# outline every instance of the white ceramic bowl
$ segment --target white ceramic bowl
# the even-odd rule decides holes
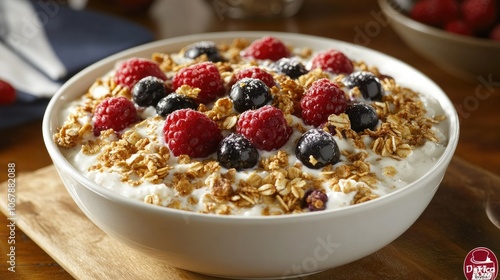
[[[395,0],[378,0],[380,6],[393,29],[408,46],[425,58],[450,74],[459,78],[477,83],[479,78],[496,81],[500,79],[500,43],[492,40],[454,34],[416,21],[401,13],[400,9]]]
[[[442,90],[428,78],[408,65],[386,55],[361,47],[329,39],[295,34],[260,32],[230,32],[193,35],[160,41],[137,47],[110,57],[87,68],[65,83],[52,99],[45,114],[43,125],[43,134],[47,149],[68,191],[76,203],[93,223],[109,235],[138,250],[164,260],[173,266],[205,274],[236,278],[278,278],[314,273],[348,263],[373,253],[393,241],[411,226],[428,205],[437,189],[456,148],[459,128],[457,115],[451,102]],[[201,40],[226,41],[236,38],[258,39],[266,35],[272,35],[298,47],[309,46],[316,50],[336,48],[344,52],[351,58],[365,60],[368,64],[379,66],[381,71],[396,78],[401,84],[431,95],[438,100],[447,116],[447,125],[448,144],[442,156],[426,175],[404,188],[372,201],[339,209],[285,216],[255,217],[222,216],[192,213],[155,206],[123,197],[100,186],[86,178],[66,160],[52,140],[52,136],[61,125],[60,111],[69,101],[78,98],[98,78],[110,70],[117,60],[135,56],[148,57],[155,51],[173,52],[190,43]]]

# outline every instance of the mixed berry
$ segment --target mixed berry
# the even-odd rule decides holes
[[[244,78],[237,81],[231,88],[229,95],[230,99],[233,101],[233,105],[236,110],[241,113],[248,110],[253,109],[257,109],[269,103],[272,99],[269,87],[262,81],[258,79],[252,78]]]
[[[14,103],[16,99],[16,91],[12,85],[6,81],[0,80],[0,105],[8,105]]]
[[[297,144],[296,153],[297,158],[306,166],[313,169],[318,169],[329,164],[335,165],[340,159],[340,151],[333,135],[321,129],[311,129],[302,135]]]
[[[237,170],[241,170],[254,167],[258,163],[259,157],[259,153],[257,149],[247,138],[240,134],[236,133],[231,133],[222,140],[219,145],[217,152],[217,159],[220,164],[227,169],[234,168]]]
[[[275,107],[270,105],[267,105],[255,110],[247,110],[240,115],[237,124],[236,131],[248,138],[255,147],[261,150],[269,151],[281,148],[288,140],[292,133],[292,127],[289,126],[282,111]]]
[[[347,76],[343,81],[346,86],[351,89],[357,87],[365,99],[375,101],[380,101],[382,98],[384,92],[379,78],[370,72],[364,71],[357,71],[359,72],[354,72]]]
[[[363,132],[365,129],[374,130],[377,125],[378,125],[379,119],[375,110],[372,106],[364,103],[353,103],[347,107],[345,113],[347,114],[351,124],[351,129],[357,132]]]
[[[117,68],[115,73],[114,80],[117,84],[132,89],[137,82],[143,78],[150,76],[156,77],[162,80],[166,80],[167,79],[165,74],[160,68],[158,64],[150,60],[141,58],[131,58],[121,63]]]
[[[167,95],[167,88],[163,80],[153,76],[147,76],[137,82],[134,86],[132,90],[132,95],[134,103],[141,107],[157,106],[156,105],[160,100]]]
[[[344,112],[347,104],[345,93],[337,84],[326,78],[324,78],[314,82],[308,90],[305,93],[300,102],[302,118],[306,124],[316,126],[316,127],[327,121],[329,115],[333,114],[337,115]]]
[[[161,70],[160,63],[140,58],[133,58],[123,62],[117,66],[114,79],[116,83],[129,88],[131,97],[114,97],[106,99],[99,104],[93,113],[94,134],[98,136],[102,130],[112,129],[118,133],[128,127],[140,121],[140,112],[152,106],[159,117],[164,118],[161,137],[174,156],[186,155],[192,158],[216,157],[221,167],[241,171],[252,168],[259,168],[261,154],[270,151],[277,151],[291,145],[298,161],[304,166],[316,170],[343,161],[335,135],[335,124],[329,123],[330,116],[347,115],[353,133],[364,133],[368,130],[375,130],[379,122],[377,113],[371,104],[384,99],[384,92],[379,78],[370,72],[355,71],[354,63],[344,53],[333,49],[321,52],[311,57],[309,63],[293,57],[292,53],[282,41],[273,37],[265,37],[250,44],[241,52],[241,58],[249,61],[246,67],[231,69],[232,76],[222,75],[222,69],[228,70],[227,61],[214,43],[206,41],[195,43],[185,48],[182,55],[194,62],[185,65],[167,75]],[[283,81],[300,79],[314,71],[322,71],[324,76],[315,78],[298,96],[289,96],[293,104],[292,109],[284,110],[282,97],[275,96],[277,91],[283,90]],[[325,193],[312,188],[302,197],[302,207],[314,211],[325,209],[328,198]],[[218,117],[207,113],[211,107],[220,105],[230,103],[230,113],[236,117],[234,125],[226,129]],[[351,93],[357,91],[359,96]]]
[[[188,58],[193,59],[197,58],[203,55],[206,55],[208,60],[214,62],[219,62],[224,60],[220,54],[215,43],[210,41],[201,41],[188,46],[184,53],[184,57]]]
[[[299,78],[301,76],[307,73],[308,73],[308,71],[305,66],[300,60],[288,58],[282,58],[276,62],[276,64],[275,69],[276,67],[277,72],[282,73],[288,76],[293,79]]]
[[[316,54],[312,59],[310,68],[313,69],[319,68],[325,71],[329,72],[333,74],[351,74],[354,70],[354,66],[351,60],[343,53],[337,50],[332,49],[330,50],[322,51]]]
[[[269,88],[271,88],[276,85],[275,81],[273,77],[270,73],[263,69],[259,67],[255,66],[250,66],[250,67],[238,70],[235,72],[233,77],[232,84],[244,78],[253,78],[258,79],[265,83]]]
[[[224,84],[217,66],[212,62],[201,62],[181,69],[172,77],[173,91],[185,85],[195,88],[199,88],[200,91],[197,97],[198,102],[206,104],[215,101],[217,97],[224,94]]]
[[[164,117],[177,110],[182,109],[188,109],[188,108],[196,110],[198,106],[197,102],[192,98],[183,94],[180,94],[173,92],[162,98],[156,105],[156,111],[159,116]]]
[[[170,114],[166,117],[163,129],[164,137],[168,147],[175,156],[186,155],[196,158],[197,157],[206,157],[215,152],[223,136],[220,129],[215,122],[210,119],[204,114],[198,111],[190,109],[180,109]]]
[[[499,10],[500,6],[498,0],[465,0],[461,1],[457,0],[420,0],[415,2],[409,14],[411,18],[425,24],[437,27],[449,32],[464,35],[492,39],[490,40],[500,41],[500,21]]]
[[[303,208],[307,208],[311,211],[318,211],[326,209],[326,204],[328,200],[328,196],[323,192],[317,189],[311,189],[307,191],[306,191],[303,198],[303,203],[302,201]]]
[[[93,116],[93,126],[94,135],[98,136],[101,132],[105,130],[112,129],[119,132],[127,127],[137,121],[137,111],[132,101],[124,97],[111,97],[103,100],[100,104],[96,106]]]
[[[284,43],[280,40],[272,36],[268,36],[254,41],[242,52],[242,56],[253,59],[266,60],[276,61],[282,58],[290,56],[290,52]]]

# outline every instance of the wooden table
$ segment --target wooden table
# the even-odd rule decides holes
[[[153,30],[159,39],[173,36],[214,31],[259,30],[294,32],[322,36],[365,45],[371,48],[391,55],[413,66],[427,75],[445,90],[458,108],[465,108],[460,112],[461,126],[460,142],[455,154],[469,164],[457,158],[453,163],[453,169],[444,182],[448,185],[457,184],[471,176],[469,182],[480,184],[481,178],[485,176],[498,183],[496,175],[500,175],[500,92],[500,86],[486,88],[480,81],[468,82],[457,79],[445,73],[429,61],[423,59],[411,50],[400,40],[383,19],[379,8],[374,0],[351,1],[307,0],[300,12],[294,18],[270,20],[233,20],[215,12],[209,1],[185,1],[163,0],[156,2],[148,13],[128,14],[106,2],[91,0],[88,4],[90,8],[133,20]],[[432,261],[436,261],[434,268],[422,267],[421,271],[431,271],[426,276],[455,275],[449,278],[462,279],[461,268],[451,265],[462,262],[468,249],[479,239],[497,248],[492,248],[500,258],[500,247],[497,240],[490,240],[492,236],[500,237],[500,230],[492,226],[484,216],[480,203],[454,207],[453,211],[469,211],[470,216],[463,218],[468,221],[474,220],[474,226],[488,228],[483,231],[479,229],[475,231],[462,228],[445,229],[445,226],[465,225],[446,216],[439,217],[443,222],[442,230],[450,230],[453,240],[438,240],[442,246],[435,246],[438,250],[435,255],[429,255],[422,247],[426,245],[420,242],[427,242],[425,236],[434,234],[427,222],[434,219],[432,212],[446,207],[447,200],[462,195],[470,195],[469,190],[459,190],[453,194],[442,193],[450,189],[440,191],[418,223],[382,253],[392,250],[396,256],[398,248],[415,250],[415,266],[428,265]],[[0,279],[71,279],[70,275],[44,251],[18,228],[16,234],[16,274],[9,272],[6,265],[7,243],[9,234],[7,217],[0,213]],[[41,120],[27,124],[0,132],[0,165],[4,171],[0,172],[0,182],[7,180],[7,167],[10,162],[15,162],[17,176],[52,164],[42,141]],[[336,269],[337,275],[348,275],[362,266],[365,274],[357,275],[357,279],[372,276],[389,277],[390,270],[377,270],[387,265],[373,260],[382,260],[375,255]],[[487,100],[478,100],[475,96],[477,90],[490,90]],[[446,258],[441,254],[452,254],[454,258]],[[474,109],[466,102],[476,102]],[[471,187],[480,190],[481,184]],[[461,175],[460,170],[468,170]],[[475,204],[478,208],[470,209]]]

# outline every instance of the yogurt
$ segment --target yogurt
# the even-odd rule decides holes
[[[304,123],[300,117],[286,113],[286,119],[294,130],[287,143],[279,149],[270,151],[259,150],[259,164],[254,168],[238,171],[219,166],[215,153],[206,158],[175,157],[168,148],[162,132],[164,121],[152,107],[138,109],[140,121],[119,132],[108,131],[96,137],[92,132],[92,118],[93,110],[99,101],[107,97],[120,95],[130,97],[130,90],[112,84],[114,72],[111,68],[109,73],[95,82],[81,98],[68,104],[60,117],[67,120],[54,137],[67,160],[84,175],[99,185],[125,197],[160,206],[201,213],[252,216],[310,213],[305,196],[312,189],[325,193],[328,199],[324,203],[324,209],[337,209],[379,198],[404,187],[421,177],[431,169],[444,151],[447,143],[444,113],[438,102],[428,96],[402,87],[392,78],[382,79],[386,97],[380,102],[368,102],[376,109],[380,119],[376,129],[368,133],[355,134],[351,129],[336,126],[339,130],[333,136],[341,152],[340,162],[317,169],[308,168],[294,155],[297,142],[304,132],[315,127]],[[297,88],[306,89],[314,79],[326,75],[342,87],[348,98],[358,98],[359,92],[343,85],[342,76],[326,73],[318,69],[312,70],[301,79],[287,79],[273,69],[270,61],[257,61],[259,66],[275,76],[278,85],[271,91],[275,94],[286,89],[292,81]],[[242,69],[256,63],[233,55],[226,63],[231,66],[228,71],[221,70],[225,86],[229,87],[234,69]],[[166,54],[172,67],[166,67],[165,72],[169,78],[185,65],[197,63],[193,60],[184,58],[181,53]],[[225,136],[234,130],[234,121],[239,114],[231,109],[227,115],[217,120]],[[422,113],[409,121],[403,118],[406,103],[423,108]],[[354,62],[356,70],[375,69],[374,74],[381,76],[374,67],[365,65],[361,62]],[[203,106],[202,111],[207,115],[218,106],[214,103]],[[296,57],[307,65],[314,53]],[[221,53],[225,58],[239,50],[223,49]],[[152,59],[163,65],[166,59],[155,54]],[[406,101],[401,104],[401,96],[409,96]],[[331,123],[333,127],[337,118],[333,117]]]

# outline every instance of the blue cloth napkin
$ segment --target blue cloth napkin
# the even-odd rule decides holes
[[[87,10],[74,10],[55,1],[1,0],[3,5],[0,15],[5,20],[0,20],[0,29],[4,30],[0,43],[3,51],[0,55],[0,79],[10,82],[17,89],[17,98],[15,103],[10,105],[0,105],[0,130],[42,118],[44,112],[50,97],[65,80],[85,67],[101,59],[118,52],[153,40],[154,36],[150,30],[119,18]],[[39,36],[43,36],[43,41],[47,42],[58,63],[59,69],[51,69],[38,60],[36,49],[32,52],[28,49],[36,47],[36,42],[29,42]],[[32,81],[39,80],[47,80],[38,86],[24,86],[29,83],[19,69],[20,65],[33,68],[29,71],[33,77]],[[28,10],[38,16],[17,14],[8,16],[10,12],[23,11],[27,8],[18,6],[23,1],[25,5],[31,6]],[[17,28],[17,34],[9,32],[12,27]],[[30,53],[35,53],[35,57],[30,57]],[[38,32],[36,28],[42,28]],[[11,54],[6,55],[9,50]]]

